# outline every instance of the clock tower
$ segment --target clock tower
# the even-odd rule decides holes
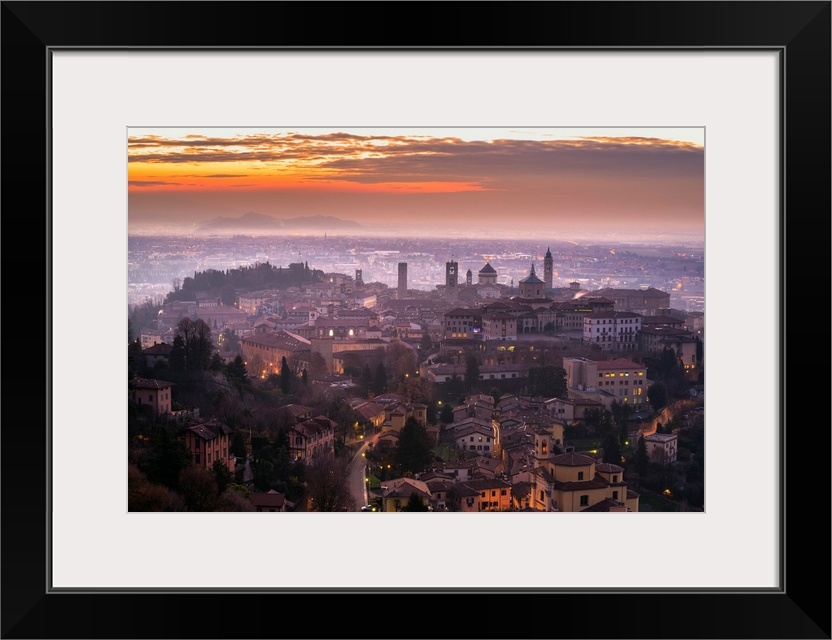
[[[446,288],[453,288],[457,287],[458,281],[458,262],[452,260],[446,263]]]

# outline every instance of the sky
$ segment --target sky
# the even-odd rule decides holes
[[[283,218],[323,215],[359,223],[366,234],[399,230],[465,232],[477,229],[484,235],[513,233],[526,237],[542,234],[672,234],[704,239],[704,128],[563,129],[547,128],[318,128],[296,129],[264,128],[130,128],[128,132],[128,222],[131,233],[149,230],[183,233],[217,217],[238,217],[249,212]]]

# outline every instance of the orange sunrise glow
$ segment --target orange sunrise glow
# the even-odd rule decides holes
[[[131,227],[155,220],[187,222],[214,215],[238,215],[250,211],[272,216],[331,215],[370,225],[388,223],[397,216],[430,224],[472,216],[485,222],[551,219],[553,223],[614,224],[629,228],[668,224],[691,231],[704,229],[704,132],[700,129],[683,130],[637,129],[614,135],[604,130],[441,129],[376,129],[326,130],[131,129],[128,141],[128,188]]]

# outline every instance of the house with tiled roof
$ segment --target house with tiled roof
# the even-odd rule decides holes
[[[467,488],[476,492],[475,500],[477,512],[492,511],[507,511],[511,509],[512,504],[511,487],[510,483],[500,478],[482,478],[463,482],[462,485]]]
[[[274,410],[275,422],[275,427],[280,428],[285,428],[296,424],[312,417],[312,409],[307,406],[293,403],[279,407]]]
[[[677,461],[678,435],[675,433],[670,434],[654,433],[649,435],[643,436],[650,459],[659,464],[669,464]]]
[[[372,401],[366,401],[352,407],[362,418],[366,422],[365,426],[371,425],[377,428],[381,426],[386,419],[385,406],[380,403]]]
[[[482,478],[492,478],[496,477],[502,472],[503,468],[501,460],[495,457],[483,455],[472,460],[472,474],[475,479]]]
[[[513,511],[536,511],[530,505],[530,501],[531,491],[534,485],[528,481],[518,481],[511,482],[511,499]]]
[[[449,460],[442,463],[442,469],[444,473],[454,478],[457,482],[469,480],[473,478],[473,462],[470,460]]]
[[[466,418],[475,417],[485,421],[491,421],[494,409],[494,397],[486,395],[473,395],[465,398],[465,403],[461,404],[453,409],[454,423],[460,422]]]
[[[547,410],[551,413],[553,417],[566,425],[570,426],[581,423],[585,418],[587,409],[599,409],[604,406],[600,401],[588,398],[582,398],[577,397],[568,399],[556,398],[552,398],[546,401],[545,406]]]
[[[463,451],[470,454],[483,455],[489,456],[493,455],[495,442],[494,429],[490,424],[486,425],[480,423],[471,417],[469,424],[455,426],[453,433],[455,446],[458,451]]]
[[[420,479],[425,482],[431,493],[430,501],[435,511],[443,511],[447,510],[449,497],[451,493],[456,485],[455,481],[447,475],[435,473],[420,474]]]
[[[170,360],[170,355],[173,349],[173,345],[164,342],[160,342],[143,349],[142,353],[145,359],[145,364],[148,369],[153,369],[158,363],[169,364]]]
[[[424,481],[406,477],[386,481],[381,487],[380,493],[381,501],[381,511],[386,512],[400,512],[406,505],[412,494],[416,494],[421,500],[425,506],[429,506],[432,496],[430,488]]]
[[[230,451],[230,440],[235,430],[218,419],[213,419],[199,423],[183,426],[179,435],[192,455],[194,464],[203,469],[210,470],[216,461],[222,462],[233,475],[236,468],[236,458]]]
[[[376,437],[376,447],[385,450],[393,449],[398,445],[399,437],[399,431],[391,428],[384,431]]]
[[[282,512],[293,511],[295,504],[287,500],[285,494],[272,490],[266,492],[252,492],[249,497],[254,506],[256,512]]]
[[[291,458],[308,462],[317,457],[333,455],[334,449],[335,431],[337,424],[332,420],[324,416],[318,416],[298,423],[294,426],[289,428],[287,432],[289,440],[289,453]]]
[[[482,314],[482,338],[486,341],[516,341],[518,333],[518,319],[510,313],[503,311],[490,311]]]
[[[138,406],[150,406],[154,417],[158,417],[171,412],[172,400],[172,389],[173,383],[161,380],[138,377],[134,377],[129,386],[130,399]]]
[[[460,482],[450,491],[447,499],[451,510],[456,510],[460,512],[468,512],[475,513],[479,511],[479,506],[480,492],[476,489],[468,486],[467,482]]]

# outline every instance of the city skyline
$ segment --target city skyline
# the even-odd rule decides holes
[[[628,238],[704,239],[704,128],[671,129],[451,128],[348,129],[226,128],[159,129],[130,128],[128,142],[128,220],[131,233],[191,233],[212,220],[237,218],[251,213],[282,219],[328,216],[353,225],[330,232],[375,235],[399,231],[433,233],[440,229],[455,233],[476,228],[478,234],[536,236],[541,232],[569,239],[598,235]]]

